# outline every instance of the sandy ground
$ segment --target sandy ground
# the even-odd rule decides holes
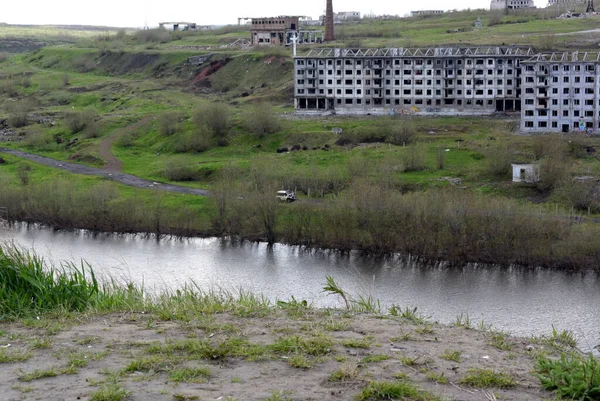
[[[165,321],[146,313],[125,313],[75,318],[65,321],[42,319],[0,324],[0,400],[89,400],[100,391],[112,386],[126,392],[129,400],[353,400],[370,381],[407,382],[433,394],[431,400],[547,400],[555,398],[548,392],[540,389],[539,382],[531,373],[536,353],[548,346],[532,339],[510,338],[493,332],[427,323],[414,323],[406,319],[359,314],[350,315],[340,311],[309,310],[299,314],[276,309],[263,316],[238,317],[227,313],[199,316],[190,322]],[[253,344],[272,351],[251,356],[219,355],[201,357],[189,344],[208,343],[216,345],[232,339],[242,340],[247,350]],[[472,368],[492,369],[512,376],[517,384],[510,388],[476,388],[460,382]],[[291,338],[320,346],[319,351],[299,349],[275,352],[272,345]],[[205,376],[181,379],[173,375],[183,367],[207,369]],[[57,376],[32,379],[28,375],[37,372]]]

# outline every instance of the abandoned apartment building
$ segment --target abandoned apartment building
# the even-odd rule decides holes
[[[340,114],[488,115],[497,112],[520,112],[522,132],[561,132],[580,131],[600,133],[600,52],[535,53],[530,49],[503,47],[478,47],[474,48],[380,49],[311,49],[306,56],[295,57],[295,109],[302,113],[316,113],[333,112]]]
[[[295,36],[297,39],[297,44],[311,44],[323,42],[323,32],[319,30],[309,30],[300,28],[300,16],[278,16],[280,17],[256,18],[250,18],[250,25],[251,45],[256,46],[273,45],[277,46],[284,45],[291,45]]]
[[[521,111],[520,69],[520,62],[535,54],[531,49],[491,47],[478,48],[432,48],[414,49],[398,48],[376,49],[311,49],[307,55],[295,58],[295,108],[300,111],[334,112],[342,114],[489,114],[495,111]]]
[[[559,52],[561,53],[539,54],[521,62],[522,68],[522,81],[521,86],[523,102],[521,120],[521,132],[565,132],[576,131],[600,134],[600,53],[578,52]]]
[[[529,8],[534,8],[535,6],[533,0],[491,0],[490,5],[490,10],[509,10]]]

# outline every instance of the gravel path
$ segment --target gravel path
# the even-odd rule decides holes
[[[107,171],[106,169],[92,167],[74,163],[62,161],[21,151],[0,147],[0,152],[6,153],[48,166],[68,171],[72,173],[88,175],[101,176],[116,181],[125,185],[138,188],[153,189],[164,191],[205,196],[210,196],[210,191],[171,184],[160,183],[140,178],[136,176],[124,173]]]

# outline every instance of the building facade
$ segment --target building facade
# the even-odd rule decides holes
[[[522,93],[523,103],[521,115],[521,132],[570,132],[574,131],[600,133],[600,53],[585,53],[573,52],[563,53],[539,54],[527,60],[522,61]]]
[[[415,10],[411,11],[411,16],[426,16],[435,15],[444,14],[445,11],[443,10]]]
[[[491,10],[518,9],[529,8],[535,7],[533,0],[491,0],[490,7]]]
[[[521,61],[532,57],[534,53],[529,49],[493,47],[480,48],[438,48],[416,49],[395,48],[381,49],[313,49],[305,56],[295,57],[295,109],[300,112],[334,112],[340,114],[449,114],[482,115],[500,111],[521,111],[521,90],[520,85]]]
[[[300,29],[300,17],[296,16],[278,16],[280,17],[258,18],[250,18],[250,24],[251,45],[256,46],[264,46],[273,45],[277,46],[284,45],[291,45],[294,35],[297,39],[297,44],[314,44],[323,42],[323,33],[319,30],[308,30]]]

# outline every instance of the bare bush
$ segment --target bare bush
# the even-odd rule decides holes
[[[194,122],[199,128],[205,126],[212,130],[213,134],[218,137],[225,137],[228,133],[230,125],[231,112],[227,104],[214,102],[203,106],[195,111],[192,118]]]
[[[513,153],[511,148],[507,145],[502,144],[491,147],[485,152],[486,161],[487,174],[493,178],[504,178],[509,176],[511,172]]]
[[[22,185],[28,185],[30,181],[30,176],[31,166],[25,163],[21,163],[17,166],[16,173],[18,178]]]
[[[210,147],[210,134],[209,130],[204,127],[196,129],[179,136],[174,139],[174,151],[179,153],[186,152],[197,152],[199,153],[208,150]]]
[[[74,134],[82,131],[91,124],[94,123],[95,115],[94,111],[85,110],[83,111],[67,112],[64,117],[65,124],[71,133]]]
[[[425,153],[425,149],[417,144],[418,145],[412,145],[407,148],[407,152],[403,160],[403,171],[408,172],[419,171],[427,169],[425,161],[426,157]]]
[[[10,56],[10,54],[8,52],[4,51],[0,51],[0,62],[6,61]]]
[[[164,113],[160,116],[158,120],[159,126],[159,133],[165,136],[170,136],[181,131],[183,128],[182,123],[185,118],[185,116],[180,112],[173,111]]]
[[[281,127],[281,122],[279,117],[274,112],[270,104],[261,102],[254,104],[250,112],[246,117],[246,123],[249,131],[258,137],[261,138],[267,135],[277,132]]]

